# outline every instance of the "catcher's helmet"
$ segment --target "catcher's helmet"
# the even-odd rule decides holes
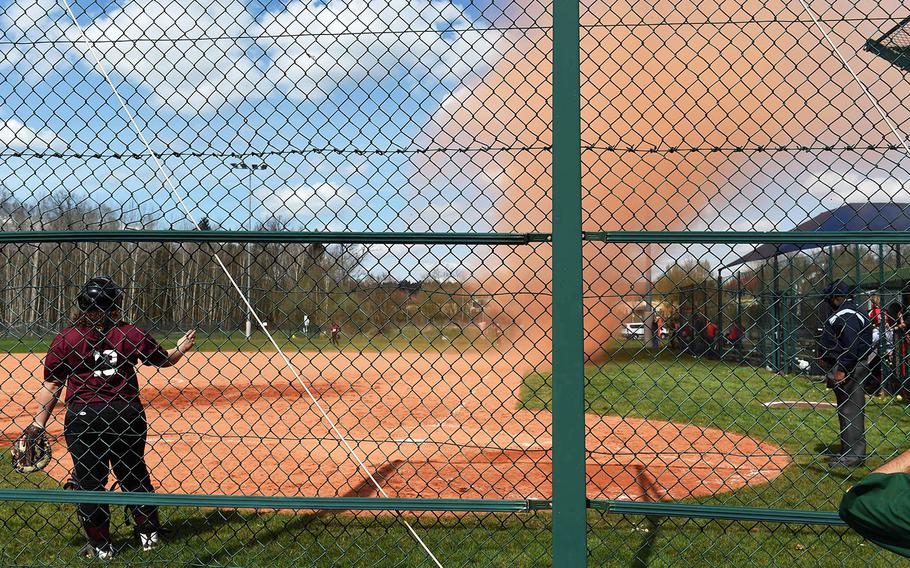
[[[119,308],[123,294],[123,290],[114,282],[112,278],[105,276],[99,276],[91,279],[83,286],[77,298],[77,303],[80,310],[85,311],[95,309],[107,312],[115,308]]]

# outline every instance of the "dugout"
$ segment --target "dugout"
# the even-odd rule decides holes
[[[692,338],[679,337],[672,342],[672,346],[697,356],[708,356],[780,370],[795,370],[795,359],[808,357],[801,348],[798,339],[805,336],[797,322],[808,314],[794,286],[799,279],[800,267],[790,258],[781,256],[771,260],[771,270],[742,270],[725,274],[721,273],[713,279],[679,288],[675,319],[681,327],[689,326],[694,333]],[[708,321],[715,324],[717,332],[712,339],[707,332]]]
[[[896,245],[833,245],[799,242],[760,245],[720,268],[715,278],[677,290],[678,321],[692,322],[698,335],[700,319],[714,322],[720,331],[713,344],[686,346],[696,354],[707,353],[726,359],[758,365],[782,372],[814,371],[815,341],[828,310],[821,293],[827,282],[844,281],[857,291],[857,304],[869,308],[871,299],[876,298],[882,308],[899,301],[905,314],[910,303],[910,263],[906,262],[907,251]],[[848,204],[815,216],[798,225],[794,230],[823,232],[910,231],[910,204],[887,202]],[[882,372],[902,385],[910,375],[910,342],[903,338],[906,353],[898,360],[886,361]],[[726,336],[735,325],[741,332],[741,338],[732,342]],[[880,333],[884,334],[886,323],[882,317]],[[808,362],[811,366],[808,370],[800,361]]]
[[[856,291],[858,301],[868,302],[872,298],[878,298],[878,305],[885,310],[893,303],[900,303],[904,323],[910,323],[910,266],[901,266],[887,271],[865,271],[856,276],[847,277],[843,280]],[[883,365],[882,378],[885,388],[891,392],[899,392],[906,396],[910,386],[910,334],[908,329],[900,330],[893,325],[893,318],[886,313],[878,322],[880,335],[887,339],[879,344],[880,357]],[[886,332],[890,327],[891,333]]]

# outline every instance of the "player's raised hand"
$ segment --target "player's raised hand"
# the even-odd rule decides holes
[[[177,347],[181,354],[184,354],[193,348],[196,338],[196,330],[189,330],[179,339],[177,343]]]

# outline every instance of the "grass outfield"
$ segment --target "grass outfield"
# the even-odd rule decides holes
[[[273,332],[273,336],[282,350],[297,351],[323,351],[354,350],[366,352],[392,351],[442,351],[454,349],[458,351],[479,350],[483,351],[493,348],[492,342],[475,327],[461,328],[457,326],[419,328],[412,325],[384,334],[362,334],[350,335],[342,334],[338,346],[333,345],[328,334],[309,336],[289,333],[281,330]],[[255,331],[249,340],[242,331],[228,332],[198,332],[195,350],[204,352],[227,351],[253,351],[274,352],[274,347],[262,331]],[[0,337],[0,352],[15,353],[45,353],[53,337],[8,337]],[[183,333],[153,334],[158,341],[167,348],[174,346]]]
[[[760,403],[781,398],[832,399],[830,393],[812,381],[712,362],[620,350],[609,364],[587,370],[587,399],[590,412],[668,419],[728,429],[781,445],[794,456],[794,463],[782,476],[763,486],[698,500],[703,503],[833,510],[844,488],[868,470],[830,472],[820,463],[821,444],[835,439],[833,411],[769,410]],[[218,511],[167,507],[162,516],[172,531],[166,546],[152,554],[136,550],[120,509],[114,511],[115,540],[122,552],[112,565],[212,566],[431,566],[418,546],[394,518],[386,516],[331,514],[297,514]],[[661,521],[653,531],[642,518],[608,515],[593,511],[589,513],[589,566],[832,566],[895,566],[899,557],[864,542],[854,533],[841,528],[669,519]],[[549,512],[508,515],[478,514],[411,519],[422,538],[445,566],[544,566],[550,564]],[[100,565],[75,559],[82,541],[71,505],[1,503],[0,514],[0,566],[78,566]],[[870,464],[872,468],[903,445],[910,423],[904,406],[872,401],[869,410],[871,447],[877,451]],[[531,375],[526,381],[522,396],[529,408],[548,408],[551,395],[548,375]],[[6,485],[55,487],[57,483],[40,475],[20,476],[10,471],[6,454],[0,460],[0,475]]]

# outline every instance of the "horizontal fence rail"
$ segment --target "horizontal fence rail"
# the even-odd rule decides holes
[[[509,245],[518,245],[550,241],[550,235],[543,233],[403,233],[381,232],[368,233],[348,232],[252,231],[106,230],[93,231],[89,230],[69,231],[30,231],[0,232],[0,243],[75,242],[145,242],[288,243],[363,244],[418,244]]]

